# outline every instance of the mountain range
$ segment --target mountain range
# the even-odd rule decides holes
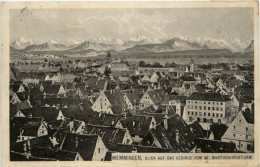
[[[70,53],[91,53],[89,52],[98,54],[106,51],[111,50],[123,52],[158,52],[177,51],[194,50],[217,49],[227,49],[233,52],[246,52],[253,51],[253,46],[254,42],[253,40],[249,42],[248,41],[244,42],[238,39],[225,40],[221,40],[206,38],[203,39],[199,38],[198,39],[186,37],[175,37],[171,39],[151,39],[141,36],[137,36],[126,40],[116,39],[111,39],[100,37],[95,39],[91,39],[73,40],[72,39],[58,40],[41,41],[37,40],[27,40],[22,37],[18,39],[11,42],[10,45],[11,51],[24,52],[26,53],[31,52],[60,51]]]

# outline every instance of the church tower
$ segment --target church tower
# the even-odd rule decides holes
[[[194,63],[193,59],[191,59],[190,64],[190,72],[192,72],[193,74],[194,70]]]

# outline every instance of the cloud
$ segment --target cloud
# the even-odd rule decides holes
[[[10,23],[11,33],[11,39],[21,36],[28,38],[54,39],[57,38],[63,39],[70,38],[74,39],[91,38],[97,38],[99,35],[107,38],[117,38],[124,39],[133,37],[139,35],[157,39],[173,37],[179,35],[184,35],[197,37],[228,38],[238,37],[244,39],[253,38],[253,10],[249,8],[207,9],[172,9],[168,8],[164,9],[139,9],[56,9],[38,9],[28,10],[32,12],[32,14],[23,16],[23,21],[21,22],[17,17],[20,11],[21,10],[12,10]]]

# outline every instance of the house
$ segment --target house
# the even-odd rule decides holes
[[[10,85],[10,89],[14,92],[20,92],[18,93],[25,92],[26,91],[24,85],[23,84],[20,84],[16,85]]]
[[[106,126],[90,125],[86,125],[85,129],[84,130],[84,134],[93,135],[95,134],[100,136],[105,145],[108,149],[110,151],[115,151],[115,147],[117,143],[128,144],[132,144],[133,142],[133,140],[128,130],[129,129],[122,129],[114,127]]]
[[[31,121],[27,124],[25,124],[21,127],[20,132],[20,133],[16,142],[19,142],[34,138],[36,138],[42,136],[48,135],[48,133],[46,125],[42,120],[44,119],[40,119],[40,120],[36,122],[32,121],[34,122]]]
[[[57,120],[64,120],[65,116],[64,116],[62,111],[60,109],[53,107],[33,107],[28,109],[22,110],[20,111],[27,117],[43,117],[45,121],[49,123],[52,122],[56,121]]]
[[[110,114],[98,112],[94,112],[91,116],[91,118],[87,124],[92,125],[107,126],[111,126],[116,128],[120,128],[122,129],[123,127],[121,121],[122,115]]]
[[[230,110],[231,112],[231,99],[227,96],[223,95],[219,93],[211,92],[195,92],[189,96],[186,100],[186,105],[188,120],[186,121],[191,122],[196,121],[200,122],[209,123],[216,122],[221,123],[226,122],[227,117],[231,116]]]
[[[47,97],[45,98],[41,101],[41,106],[43,107],[47,107],[62,108],[66,108],[70,107],[74,105],[78,105],[84,101],[81,99],[65,97]]]
[[[134,114],[137,110],[138,110],[139,106],[140,97],[138,93],[136,92],[132,92],[124,94],[124,99],[126,103],[127,107],[127,109],[133,111]]]
[[[168,95],[167,97],[166,95],[162,104],[163,105],[168,106],[175,107],[176,113],[181,116],[183,115],[184,108],[186,101],[186,97],[184,96],[172,95]]]
[[[65,151],[78,152],[81,156],[84,161],[104,161],[107,151],[108,151],[104,143],[99,135],[76,134],[70,133],[66,133],[66,134],[62,143],[60,147],[61,150]]]
[[[178,115],[174,115],[174,116],[168,118],[163,121],[154,128],[149,130],[149,131],[144,137],[141,142],[141,144],[145,146],[149,146],[161,148],[165,148],[170,149],[172,153],[173,152],[178,153],[178,152],[187,153],[191,152],[195,147],[194,141],[195,137],[194,133],[190,131],[190,128],[182,118]]]
[[[107,79],[103,79],[96,77],[92,77],[94,78],[89,78],[86,82],[85,88],[86,86],[86,88],[97,89],[101,91],[102,90],[106,90],[108,82]]]
[[[158,108],[160,104],[162,104],[164,98],[166,94],[162,89],[156,89],[152,90],[147,90],[144,94],[140,100],[139,109],[141,110],[152,105],[157,109]]]
[[[220,141],[216,140],[212,140],[199,138],[194,140],[197,147],[195,152],[198,153],[235,153],[236,151],[236,147],[234,143]]]
[[[91,98],[91,97],[93,93],[91,90],[92,89],[86,89],[85,87],[79,86],[76,91],[75,94],[75,96],[77,96],[81,99],[87,99]]]
[[[128,129],[131,136],[133,140],[133,142],[138,143],[140,143],[145,134],[151,129],[155,127],[156,126],[156,122],[154,117],[150,116],[138,115],[134,115],[132,116],[121,120],[123,127]]]
[[[111,70],[112,73],[118,72],[129,71],[130,70],[127,64],[125,63],[111,63],[113,64],[109,64],[108,66]]]
[[[44,94],[42,94],[46,97],[65,97],[66,95],[66,91],[64,87],[62,86],[64,85],[48,85],[50,86],[46,86],[44,89]]]
[[[161,148],[156,147],[152,146],[147,146],[137,145],[131,144],[133,145],[121,144],[117,144],[117,148],[116,150],[117,152],[128,153],[171,153],[171,149]]]
[[[84,129],[86,125],[84,121],[76,120],[72,118],[65,118],[61,124],[62,126],[58,128],[63,129],[65,129],[66,132],[78,134],[83,134],[84,130]]]
[[[124,95],[118,90],[110,90],[108,91],[102,91],[99,96],[96,100],[94,104],[92,105],[92,109],[97,112],[101,112],[113,114],[121,114],[125,112],[127,108],[127,105],[124,99]]]
[[[29,102],[28,97],[28,93],[24,92],[18,92],[14,93],[10,100],[10,101],[12,104],[16,104],[16,103],[28,100]]]
[[[229,127],[223,136],[222,135],[221,141],[226,142],[230,142],[235,143],[237,151],[242,152],[248,152],[246,153],[254,152],[254,111],[252,110],[247,109],[247,110],[239,112],[238,114]]]

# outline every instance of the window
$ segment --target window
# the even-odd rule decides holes
[[[206,102],[203,103],[206,104]]]
[[[219,111],[219,109],[220,108],[216,107],[216,110]]]
[[[197,106],[195,106],[195,109],[197,109]]]
[[[212,114],[213,118],[215,115],[213,112]]]
[[[199,109],[202,110],[202,108],[203,107],[199,106]]]
[[[193,111],[192,114],[193,116]]]
[[[248,135],[246,135],[246,139],[248,139]]]
[[[233,134],[233,137],[235,137],[235,134]]]
[[[202,112],[199,112],[200,117],[202,114]]]
[[[222,101],[220,104],[221,105],[223,105]]]
[[[206,107],[204,105],[204,110],[206,110]]]
[[[210,102],[207,103],[210,104]]]
[[[210,113],[208,113],[208,116],[210,116]]]
[[[214,105],[214,102],[213,103]]]
[[[223,117],[223,114],[220,114],[220,117]]]
[[[210,107],[208,107],[208,110],[210,110]]]
[[[212,106],[212,110],[215,110],[214,106],[213,108]]]
[[[236,129],[236,126],[233,126],[233,129]]]
[[[221,109],[220,107],[220,111],[223,111],[222,107]]]
[[[197,115],[197,112],[195,112],[195,115]]]
[[[217,112],[216,117],[218,117],[219,116]]]
[[[248,144],[247,145],[247,150],[252,150],[252,146]]]
[[[188,111],[188,114],[190,114],[190,111]]]
[[[246,131],[248,131],[248,127],[246,127]]]
[[[98,151],[100,155],[100,148],[98,148]]]
[[[188,104],[188,109],[190,109],[190,106]]]
[[[206,113],[204,113],[204,116],[206,116]]]
[[[218,105],[218,102],[215,103]]]
[[[194,102],[197,104],[197,101]]]

